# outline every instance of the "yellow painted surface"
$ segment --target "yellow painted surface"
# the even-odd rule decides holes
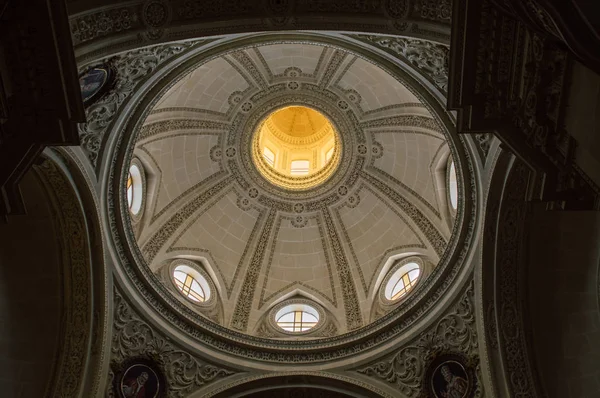
[[[290,106],[273,111],[260,125],[253,139],[253,149],[252,158],[260,173],[269,181],[284,188],[298,190],[311,188],[325,181],[336,169],[339,163],[341,150],[338,137],[334,127],[327,117],[320,112],[306,106]]]

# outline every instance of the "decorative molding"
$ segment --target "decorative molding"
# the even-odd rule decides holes
[[[61,349],[58,353],[55,382],[52,396],[76,396],[80,393],[88,359],[90,355],[89,349],[90,341],[93,337],[91,327],[94,323],[92,318],[91,273],[88,233],[85,226],[84,217],[74,192],[68,179],[52,160],[45,158],[41,165],[33,167],[38,173],[43,184],[53,201],[51,208],[54,220],[57,227],[57,236],[61,242],[61,253],[64,267],[62,276],[63,304],[63,318],[61,322]]]
[[[442,128],[435,119],[428,117],[412,115],[402,115],[400,116],[390,116],[378,119],[365,121],[360,123],[360,127],[364,129],[383,127],[397,127],[401,126],[406,127],[419,127],[444,134]]]
[[[74,46],[113,34],[124,32],[134,29],[140,28],[142,25],[137,12],[138,8],[136,4],[123,7],[114,8],[107,10],[83,15],[70,20],[70,28]]]
[[[231,326],[238,330],[244,331],[246,330],[260,271],[263,261],[268,241],[271,235],[276,214],[276,210],[270,208],[270,210],[257,243],[250,263],[247,268],[246,274],[242,286],[231,321]]]
[[[111,354],[111,370],[107,387],[108,396],[115,396],[112,390],[114,374],[114,369],[121,363],[128,359],[138,357],[150,359],[157,363],[167,378],[168,390],[167,397],[185,397],[197,390],[215,381],[238,373],[238,371],[210,364],[193,356],[175,345],[159,333],[145,321],[138,314],[125,299],[120,291],[115,288],[114,295],[114,327]]]
[[[354,375],[350,375],[326,372],[322,371],[296,371],[280,372],[274,371],[256,375],[256,374],[226,383],[211,391],[207,392],[206,397],[213,397],[230,389],[253,381],[283,378],[287,380],[296,376],[313,377],[342,381],[354,387],[348,392],[356,393],[356,387],[360,387],[375,394],[374,396],[385,398],[398,398],[398,396],[389,394],[387,391],[357,379]],[[308,397],[292,395],[295,398],[319,398],[312,395]],[[360,397],[372,396],[370,395],[365,395],[362,391]],[[303,384],[314,384],[303,380]],[[329,394],[324,397],[329,397]],[[344,397],[348,396],[346,393]]]
[[[176,43],[161,45],[135,50],[103,61],[112,66],[117,71],[113,88],[99,100],[86,109],[87,122],[78,125],[81,147],[85,151],[93,166],[97,165],[99,155],[106,133],[112,125],[113,120],[122,109],[123,105],[139,84],[149,76],[164,62],[180,54],[201,41],[194,42]]]
[[[349,34],[348,36],[386,51],[400,59],[405,59],[426,77],[430,80],[444,93],[448,93],[449,55],[449,46],[427,41],[401,37],[357,34]]]
[[[526,239],[525,226],[527,211],[526,192],[530,181],[529,177],[530,171],[524,163],[516,161],[508,177],[501,205],[499,218],[502,222],[497,232],[497,248],[496,272],[497,300],[496,307],[499,331],[498,337],[498,343],[503,359],[504,369],[510,390],[511,396],[530,397],[535,397],[539,396],[531,365],[533,362],[530,358],[531,353],[527,339],[529,329],[524,323],[523,280],[524,276],[523,271],[521,242]]]
[[[276,243],[276,238],[278,237],[281,226],[282,220],[288,220],[295,227],[299,227],[294,222],[296,221],[296,217],[302,217],[300,216],[293,217],[279,216],[276,223],[273,236],[274,238],[273,242],[270,246],[270,250],[262,288],[258,305],[258,309],[262,307],[274,297],[285,291],[290,287],[294,285],[298,285],[308,290],[318,293],[318,295],[323,297],[333,304],[333,305],[337,307],[335,287],[331,265],[323,232],[320,214],[309,217],[303,217],[304,224],[302,226],[307,225],[309,220],[314,220],[318,229],[325,259],[325,264],[328,270],[329,279],[332,295],[332,297],[329,297],[322,292],[315,289],[301,282],[293,282],[287,285],[265,298],[265,294],[267,289],[268,276],[269,277],[275,251]]]
[[[226,131],[230,128],[230,124],[226,122],[222,122],[206,120],[190,119],[171,119],[169,120],[161,121],[144,125],[136,136],[136,142],[146,140],[156,135],[169,132],[181,130],[209,130]]]
[[[452,7],[451,0],[419,0],[414,2],[414,10],[413,15],[423,19],[451,23]]]
[[[416,206],[388,186],[379,179],[364,171],[361,172],[361,177],[371,185],[399,206],[404,212],[416,225],[428,239],[436,253],[441,257],[446,249],[447,242],[438,230],[427,217],[424,216]]]
[[[153,259],[166,242],[179,228],[183,223],[186,220],[191,216],[204,204],[231,184],[233,178],[230,174],[221,178],[218,182],[202,192],[196,197],[173,215],[161,227],[146,243],[143,248],[144,253],[149,262]]]
[[[463,296],[433,327],[422,333],[420,337],[404,346],[390,357],[356,369],[358,373],[384,381],[408,397],[420,397],[425,390],[424,383],[425,374],[428,366],[438,355],[446,353],[459,352],[463,354],[475,364],[479,363],[477,337],[475,319],[474,283],[471,282]]]
[[[362,314],[358,301],[356,289],[348,261],[331,215],[330,210],[324,207],[322,210],[322,215],[331,246],[336,265],[338,276],[341,284],[342,294],[344,305],[347,329],[351,331],[360,327],[363,325]]]

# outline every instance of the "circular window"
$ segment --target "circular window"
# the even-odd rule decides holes
[[[137,164],[131,164],[129,171],[126,186],[126,193],[128,205],[130,212],[134,215],[138,215],[142,207],[143,199],[143,182],[142,173],[140,169]]]
[[[394,271],[387,281],[384,294],[386,299],[390,301],[395,301],[403,297],[415,286],[421,273],[420,266],[415,262],[408,262]]]
[[[457,210],[458,202],[458,194],[457,177],[456,172],[455,165],[453,161],[451,161],[449,166],[448,175],[448,190],[450,201],[451,206],[453,210]]]
[[[196,303],[202,303],[210,299],[211,291],[209,284],[205,277],[200,274],[197,270],[187,265],[177,265],[173,272],[173,279],[175,284],[184,296]]]
[[[253,138],[252,147],[252,158],[255,165],[263,177],[274,184],[287,189],[298,190],[308,189],[319,185],[333,174],[340,162],[340,148],[337,132],[329,119],[320,112],[305,106],[288,106],[271,112],[259,126]]]
[[[316,308],[306,304],[295,303],[287,305],[277,311],[275,315],[275,321],[278,327],[286,331],[295,333],[308,331],[314,328],[319,323],[320,317],[319,313]]]

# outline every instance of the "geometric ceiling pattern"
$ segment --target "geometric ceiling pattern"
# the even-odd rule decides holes
[[[337,334],[363,327],[373,320],[373,302],[383,275],[390,267],[390,260],[407,253],[418,254],[435,266],[449,242],[452,225],[444,180],[450,151],[442,129],[428,109],[398,77],[351,52],[320,44],[286,42],[239,49],[208,60],[186,73],[160,96],[136,136],[134,154],[144,165],[147,181],[145,214],[136,227],[137,242],[150,268],[157,273],[173,258],[200,259],[216,284],[222,313],[217,319],[223,326],[258,336],[267,311],[288,297],[303,297],[319,303],[335,320]],[[291,191],[272,185],[256,170],[251,155],[252,137],[258,126],[271,112],[290,105],[312,107],[327,116],[339,133],[341,162],[333,175],[320,185],[307,190]]]

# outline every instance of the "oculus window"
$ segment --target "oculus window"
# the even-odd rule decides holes
[[[175,285],[185,297],[196,303],[201,303],[207,301],[210,297],[211,292],[208,281],[197,271],[191,267],[186,265],[178,265],[173,272],[173,277]]]
[[[311,330],[319,323],[320,317],[318,311],[314,308],[306,304],[290,304],[280,309],[275,316],[275,320],[278,327],[288,332],[305,332]]]
[[[385,287],[385,298],[390,301],[395,301],[406,295],[416,284],[421,273],[419,265],[415,262],[409,262],[396,270],[388,280]]]
[[[143,182],[142,173],[140,169],[137,164],[131,164],[129,171],[126,186],[126,193],[128,205],[130,212],[134,215],[139,215],[142,205],[143,189]]]
[[[455,165],[453,161],[451,161],[449,166],[448,175],[448,192],[449,196],[450,204],[453,210],[457,210],[458,202],[458,194],[457,177],[456,172]]]

